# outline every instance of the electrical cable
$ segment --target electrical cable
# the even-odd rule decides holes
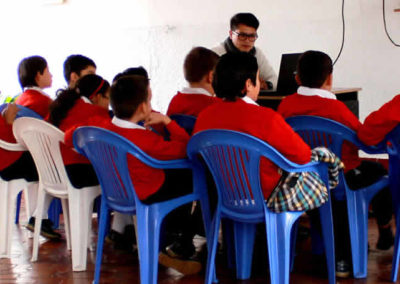
[[[382,6],[383,12],[383,19],[385,32],[388,38],[392,43],[394,45],[397,47],[400,47],[400,44],[398,44],[395,42],[394,41],[390,36],[387,30],[386,20],[385,9],[385,0],[382,1],[383,7]]]
[[[338,54],[335,60],[334,59],[333,65],[335,65],[335,64],[339,58],[342,52],[344,46],[345,36],[345,26],[344,9],[344,0],[342,0],[342,41],[340,49]]]

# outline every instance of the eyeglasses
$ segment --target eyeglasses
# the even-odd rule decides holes
[[[235,31],[233,31],[231,32],[237,36],[239,40],[244,41],[247,39],[251,42],[254,42],[258,37],[257,33],[251,34],[243,33],[239,33]]]

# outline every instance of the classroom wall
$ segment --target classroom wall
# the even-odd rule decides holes
[[[65,86],[62,70],[62,63],[69,54],[80,53],[93,58],[98,66],[98,73],[110,81],[116,73],[128,67],[142,65],[149,71],[153,93],[153,108],[164,112],[171,98],[185,83],[182,70],[183,58],[191,47],[199,45],[211,47],[224,40],[228,34],[230,17],[235,13],[246,10],[253,13],[260,19],[259,38],[255,44],[263,49],[274,68],[278,73],[281,53],[300,52],[310,49],[322,50],[335,59],[339,51],[342,37],[341,0],[283,0],[279,1],[263,0],[244,1],[240,0],[167,0],[65,0],[63,4],[49,4],[63,1],[57,0],[14,0],[0,2],[0,29],[1,43],[0,66],[0,89],[4,95],[14,95],[20,92],[16,71],[18,63],[23,57],[38,54],[47,58],[53,77],[53,87],[46,90],[52,97],[57,89]],[[354,0],[345,2],[346,37],[343,52],[334,68],[334,87],[362,87],[359,97],[361,119],[400,92],[400,49],[390,43],[384,32],[382,16],[382,1]],[[393,8],[400,8],[400,0],[387,0],[386,5],[388,30],[394,40],[400,43],[400,13],[394,13]]]

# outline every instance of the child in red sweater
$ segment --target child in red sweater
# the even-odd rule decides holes
[[[110,123],[106,123],[102,126],[123,136],[131,141],[149,155],[157,159],[164,160],[178,159],[186,157],[186,147],[189,137],[185,130],[165,115],[152,111],[151,104],[152,95],[148,79],[143,76],[122,76],[114,82],[111,88],[110,102],[115,115]],[[128,163],[133,185],[138,196],[143,202],[149,204],[166,200],[190,193],[192,189],[191,169],[175,169],[163,170],[151,168],[129,155]],[[165,222],[168,232],[173,227],[176,231],[176,239],[186,250],[182,253],[181,258],[172,257],[166,253],[160,253],[160,263],[166,266],[172,267],[185,274],[191,274],[199,272],[201,268],[200,262],[189,259],[195,253],[192,241],[194,234],[193,223],[190,212],[192,206],[188,205],[172,212]],[[170,134],[170,140],[166,141],[163,137],[145,128],[160,123],[166,127]],[[139,125],[139,121],[145,121],[144,126]]]
[[[362,126],[358,119],[342,102],[338,101],[333,93],[331,93],[333,79],[332,74],[333,67],[331,59],[327,54],[317,51],[307,51],[300,57],[297,68],[296,79],[299,85],[298,92],[283,99],[278,108],[278,111],[284,118],[299,115],[309,115],[325,117],[339,122],[356,131]],[[386,173],[386,171],[381,164],[367,161],[362,161],[358,156],[358,151],[356,147],[349,143],[343,144],[342,155],[342,159],[345,165],[345,177],[348,184],[351,189],[355,190],[373,183]],[[345,202],[341,201],[335,201],[334,206],[335,234],[337,261],[336,268],[337,272],[337,276],[346,277],[350,275],[350,268],[349,264],[350,258],[349,236],[347,220],[347,214]],[[390,248],[393,243],[393,237],[390,226],[392,215],[390,190],[386,188],[378,193],[372,201],[372,205],[377,217],[380,235],[377,245],[377,248],[385,250]]]
[[[304,164],[309,162],[311,157],[311,151],[309,147],[292,129],[284,120],[280,115],[271,109],[258,106],[256,102],[260,88],[258,65],[256,59],[252,55],[245,53],[227,53],[221,57],[216,67],[213,82],[213,86],[217,96],[223,100],[210,106],[201,112],[197,119],[194,129],[194,133],[208,129],[228,129],[247,133],[265,141],[281,153],[287,158],[295,163]],[[282,176],[282,171],[274,164],[266,159],[261,159],[260,171],[262,187],[265,198],[268,199],[273,190]]]
[[[46,60],[40,56],[33,56],[22,59],[18,67],[19,82],[24,92],[16,99],[15,103],[31,109],[44,118],[46,117],[49,111],[48,108],[52,100],[43,90],[44,89],[52,86],[52,76],[49,70]]]
[[[215,52],[203,47],[195,47],[189,52],[185,58],[183,67],[185,79],[189,83],[189,87],[184,88],[173,97],[170,103],[167,111],[167,115],[182,114],[196,116],[206,107],[218,101],[219,99],[215,97],[212,82],[213,73],[219,57]]]

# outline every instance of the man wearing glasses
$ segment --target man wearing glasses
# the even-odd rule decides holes
[[[231,18],[229,36],[225,41],[211,49],[220,56],[228,52],[248,52],[256,57],[260,72],[261,89],[269,89],[276,88],[277,76],[275,72],[263,53],[260,49],[253,46],[258,37],[257,32],[259,25],[258,19],[251,13],[238,13]]]

